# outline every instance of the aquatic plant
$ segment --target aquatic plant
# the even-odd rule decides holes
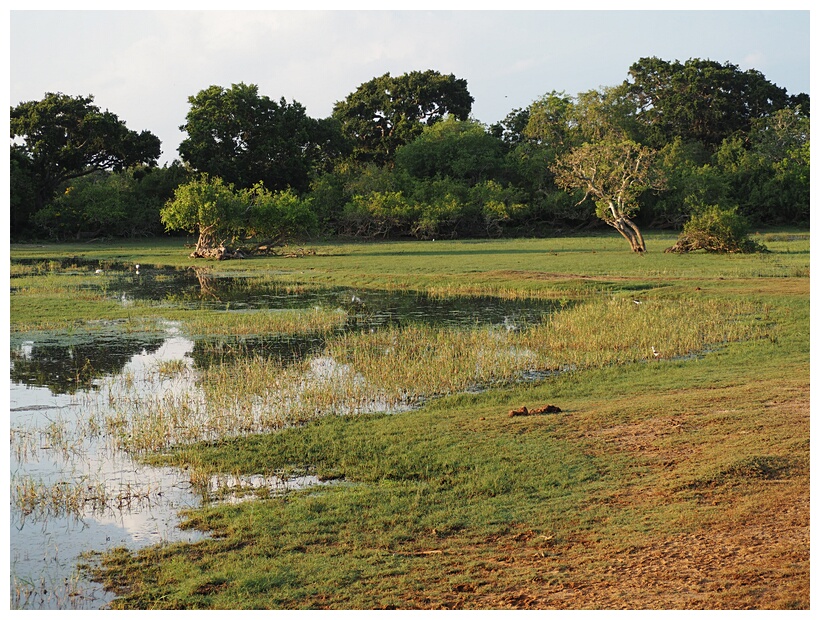
[[[406,410],[435,397],[545,376],[551,373],[633,363],[669,360],[705,353],[728,342],[760,337],[770,333],[771,327],[764,319],[766,310],[750,302],[702,299],[636,300],[628,298],[601,298],[559,311],[540,323],[514,329],[495,327],[454,328],[414,324],[338,334],[329,338],[322,354],[285,365],[278,360],[258,357],[224,361],[197,371],[196,387],[189,386],[176,391],[148,392],[138,397],[124,390],[105,425],[119,448],[143,453],[164,450],[170,446],[276,430],[325,416]]]
[[[185,321],[185,331],[192,337],[205,336],[234,335],[327,333],[343,326],[348,318],[347,314],[342,308],[330,309],[316,307],[307,309],[218,312],[207,312],[199,313],[194,317]]]

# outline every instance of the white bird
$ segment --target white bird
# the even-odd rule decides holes
[[[660,353],[656,350],[654,346],[651,347],[653,355],[655,358],[659,358],[660,357]]]
[[[95,273],[98,274],[102,274],[103,272],[103,270],[101,269],[96,269]]]
[[[638,300],[633,300],[633,303],[637,304],[635,305],[640,305],[642,302]]]
[[[351,301],[354,304],[361,304],[363,303],[361,299],[354,295],[353,294]]]

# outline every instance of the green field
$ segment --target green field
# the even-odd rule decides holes
[[[386,394],[394,390],[419,393],[422,407],[397,414],[323,415],[299,410],[281,431],[150,450],[151,441],[129,446],[154,462],[186,467],[197,480],[216,472],[235,474],[312,473],[333,484],[237,504],[211,506],[188,513],[186,526],[214,534],[202,542],[109,552],[89,566],[118,596],[113,606],[124,609],[623,609],[809,609],[809,564],[809,233],[779,230],[754,236],[771,251],[753,255],[663,254],[675,235],[649,233],[646,256],[636,256],[617,235],[508,240],[309,244],[292,255],[206,263],[190,260],[179,239],[106,245],[11,245],[11,331],[91,331],[112,320],[123,330],[150,329],[156,319],[177,319],[197,333],[240,329],[223,315],[158,303],[120,304],[106,296],[105,281],[87,263],[206,268],[211,274],[240,274],[298,288],[410,289],[440,295],[555,300],[565,307],[542,325],[527,328],[492,346],[481,330],[405,329],[333,338],[326,347]],[[270,388],[279,370],[251,362],[203,371],[201,379],[226,402]],[[561,371],[528,384],[510,381],[520,369],[502,353],[526,350],[540,369]],[[561,413],[509,417],[510,409],[556,404]],[[259,319],[256,330],[300,329]],[[327,330],[336,318],[318,316],[312,329]],[[64,258],[76,256],[77,268],[68,276]],[[477,381],[489,389],[464,391]]]

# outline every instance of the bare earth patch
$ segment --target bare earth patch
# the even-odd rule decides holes
[[[614,493],[603,493],[583,509],[605,509],[604,521],[617,519],[620,509],[657,518],[666,505],[683,504],[672,526],[650,526],[628,538],[614,530],[580,533],[567,540],[524,528],[468,545],[458,544],[445,549],[436,558],[447,574],[459,575],[448,592],[428,596],[408,595],[407,608],[500,609],[808,609],[810,605],[810,497],[808,468],[801,454],[790,460],[790,467],[768,469],[764,466],[729,467],[712,481],[699,476],[698,462],[703,456],[696,434],[721,424],[703,417],[708,405],[687,410],[686,404],[703,398],[704,394],[692,394],[670,415],[602,428],[590,433],[593,447],[630,453],[645,470]],[[774,400],[769,392],[774,386],[758,385],[763,413],[771,421],[776,420],[809,434],[809,392],[798,385]],[[743,410],[728,416],[742,421],[736,424],[723,420],[724,432],[736,434],[726,440],[740,442],[749,431]],[[587,434],[579,427],[566,432]],[[713,396],[720,403],[723,394]]]

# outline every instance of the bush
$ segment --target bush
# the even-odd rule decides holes
[[[754,241],[748,237],[749,228],[746,218],[737,212],[737,207],[729,208],[724,208],[717,205],[711,205],[698,209],[684,226],[683,230],[676,243],[665,251],[682,253],[699,250],[715,253],[746,253],[767,251],[764,246]]]

